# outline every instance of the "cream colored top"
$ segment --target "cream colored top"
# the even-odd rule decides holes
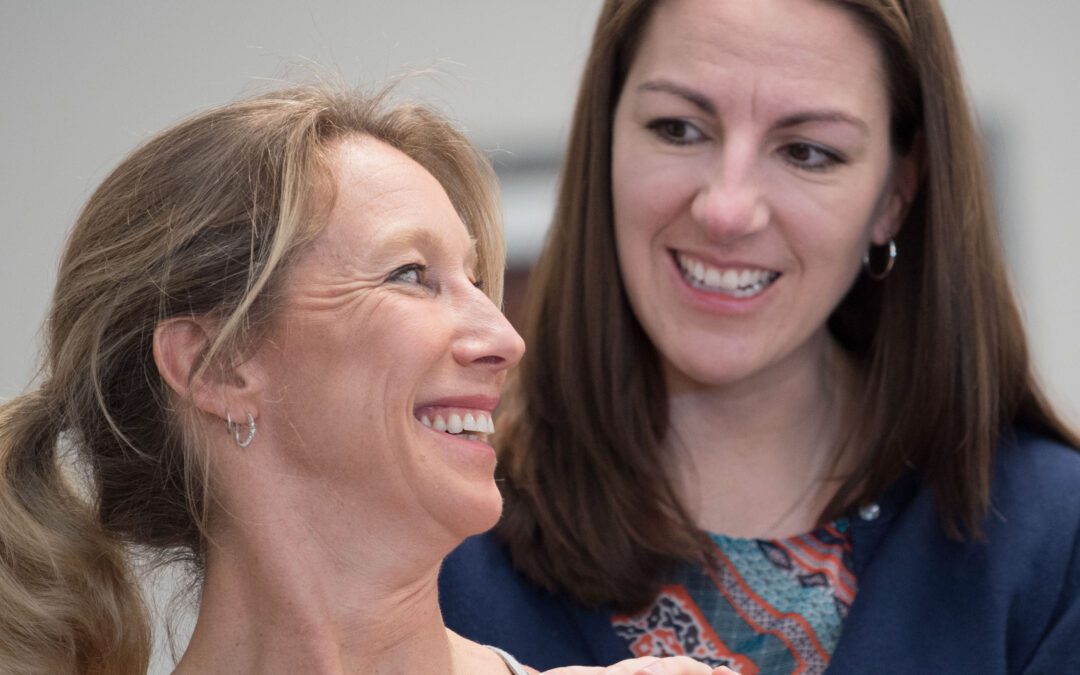
[[[499,648],[488,645],[487,647],[501,657],[507,666],[512,675],[527,675],[527,674],[523,666],[512,656]]]

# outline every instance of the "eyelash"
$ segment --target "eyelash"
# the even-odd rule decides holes
[[[838,165],[844,164],[846,160],[838,154],[815,144],[804,142],[796,142],[783,147],[784,159],[798,168],[809,171],[827,171]],[[660,118],[647,123],[647,128],[666,143],[677,146],[687,146],[698,142],[704,138],[704,134],[692,123],[679,118]],[[792,154],[792,149],[804,149],[821,155],[822,159],[816,162],[798,161]],[[697,134],[694,138],[685,138],[688,133]],[[677,129],[678,133],[671,133]]]
[[[425,287],[429,286],[427,279],[427,266],[419,263],[411,263],[395,269],[386,279],[390,282],[407,283],[420,285]],[[416,275],[416,281],[408,281],[403,277],[414,272]]]
[[[650,122],[645,126],[663,141],[672,145],[681,146],[691,145],[703,139],[704,135],[695,125],[685,120],[677,118],[660,118]],[[695,132],[698,137],[691,139],[685,138],[685,134],[690,131]],[[676,125],[684,136],[671,133]]]
[[[805,142],[796,142],[786,146],[782,149],[785,160],[800,169],[811,171],[827,171],[846,162],[843,157],[836,153],[814,144]],[[792,150],[797,148],[821,155],[822,159],[815,163],[795,159],[792,155]]]
[[[387,278],[387,282],[415,284],[428,288],[432,288],[427,278],[428,266],[417,263],[412,263],[395,269]],[[479,278],[471,282],[473,286],[482,291],[484,290],[484,280]],[[414,272],[417,276],[415,281],[406,281],[403,277]]]

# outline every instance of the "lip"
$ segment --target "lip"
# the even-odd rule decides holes
[[[443,452],[448,453],[487,475],[493,472],[497,459],[495,450],[486,436],[482,440],[470,438],[460,435],[455,435],[424,426],[419,420],[415,421],[420,433],[431,438]]]
[[[673,283],[680,293],[693,307],[712,313],[735,316],[751,314],[770,301],[783,278],[783,274],[778,272],[779,276],[759,294],[743,298],[703,290],[690,285],[685,278],[676,255],[681,253],[697,259],[714,267],[728,269],[757,269],[775,271],[768,267],[744,261],[730,260],[721,261],[712,256],[694,251],[681,249],[667,249],[668,269],[673,278]]]
[[[432,398],[417,402],[414,408],[414,421],[422,432],[429,435],[444,447],[453,451],[480,465],[490,468],[496,460],[495,450],[489,441],[490,436],[484,435],[482,440],[447,433],[423,425],[418,416],[419,411],[432,408],[462,408],[483,411],[491,415],[501,399],[498,395],[473,394],[471,395],[455,395]]]
[[[485,411],[489,413],[493,412],[499,403],[501,397],[481,394],[467,395],[447,396],[419,402],[414,406],[414,412],[429,407],[468,408]]]
[[[437,430],[423,425],[417,419],[417,426],[425,432],[431,434],[441,442],[445,443],[449,443],[476,450],[480,450],[483,455],[489,455],[493,458],[495,453],[492,445],[486,440],[479,440],[466,437],[463,435],[456,435]]]
[[[765,265],[758,263],[741,260],[719,259],[707,252],[700,252],[692,249],[668,248],[667,252],[677,265],[676,255],[682,254],[708,264],[713,267],[725,269],[739,269],[762,270],[768,272],[780,273],[779,271]]]

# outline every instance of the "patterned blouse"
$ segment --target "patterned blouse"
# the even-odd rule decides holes
[[[612,616],[613,627],[634,655],[689,655],[715,667],[725,665],[744,675],[794,673],[816,674],[824,671],[840,637],[842,625],[856,593],[856,579],[852,571],[852,547],[847,521],[843,519],[807,534],[778,540],[744,539],[712,534],[718,567],[714,570],[685,564],[661,590],[651,606],[635,614]]]

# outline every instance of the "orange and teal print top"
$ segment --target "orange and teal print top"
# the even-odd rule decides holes
[[[613,628],[636,656],[688,655],[715,667],[725,665],[744,675],[814,674],[823,673],[840,637],[842,626],[857,591],[851,556],[852,549],[847,520],[842,520],[804,535],[783,539],[743,539],[711,534],[715,546],[716,570],[686,565],[661,590],[651,606],[636,614],[619,614],[612,616]]]

